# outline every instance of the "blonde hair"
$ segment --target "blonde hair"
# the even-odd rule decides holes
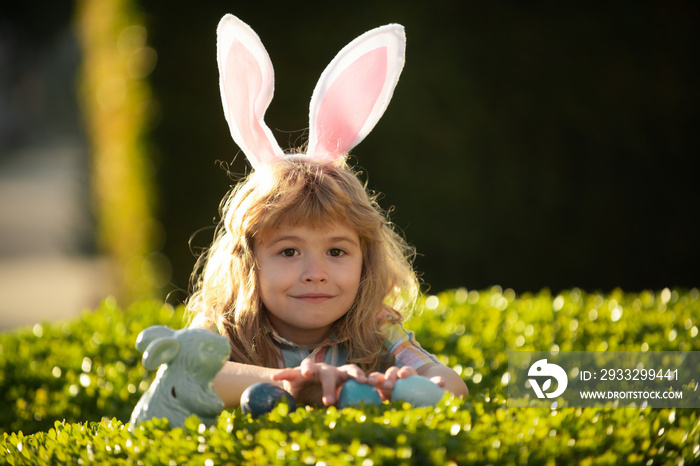
[[[345,163],[322,163],[299,157],[290,157],[282,161],[267,165],[254,171],[232,189],[221,205],[221,219],[211,248],[199,259],[193,275],[194,291],[186,303],[191,316],[217,326],[218,332],[229,337],[231,344],[231,361],[276,368],[281,363],[273,342],[265,327],[265,311],[259,293],[255,252],[256,241],[284,223],[320,227],[338,222],[353,228],[359,236],[363,255],[363,263],[359,288],[355,301],[346,314],[334,323],[334,334],[350,338],[348,363],[356,363],[365,371],[378,370],[383,354],[383,339],[377,317],[381,309],[389,309],[397,322],[412,307],[419,293],[419,284],[412,266],[414,251],[395,230],[385,214],[352,169]]]

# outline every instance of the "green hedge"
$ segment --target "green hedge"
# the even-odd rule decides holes
[[[178,328],[182,327],[182,310],[149,301],[140,302],[125,310],[119,309],[113,299],[108,299],[95,312],[85,312],[81,318],[56,324],[38,324],[31,328],[0,334],[0,404],[5,408],[0,411],[0,432],[22,431],[28,433],[51,429],[56,419],[70,422],[99,421],[104,416],[128,421],[131,411],[150,381],[140,362],[141,355],[134,347],[136,336],[146,327],[157,323]]]
[[[218,464],[222,462],[284,464],[382,464],[515,463],[546,464],[555,462],[589,464],[694,464],[700,462],[700,417],[694,409],[506,409],[507,349],[538,350],[667,350],[700,351],[700,294],[697,289],[633,293],[586,293],[575,289],[553,296],[547,291],[519,296],[497,287],[478,291],[454,290],[426,297],[409,324],[423,344],[460,373],[472,392],[464,399],[445,398],[434,408],[411,408],[397,403],[341,410],[302,407],[290,414],[283,405],[269,415],[252,421],[238,410],[224,411],[217,425],[205,430],[193,417],[184,428],[168,430],[166,421],[144,424],[131,434],[125,426],[132,408],[152,377],[143,370],[133,344],[139,331],[155,323],[181,327],[183,310],[146,301],[120,311],[112,300],[78,320],[55,324],[45,324],[0,335],[0,392],[5,409],[0,414],[0,427],[4,432],[0,459],[11,464],[43,464],[93,462]]]

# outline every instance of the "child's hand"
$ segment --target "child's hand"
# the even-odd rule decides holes
[[[271,376],[274,381],[283,381],[284,387],[297,401],[312,404],[322,404],[326,406],[330,406],[336,403],[339,389],[344,381],[353,378],[364,384],[368,379],[358,366],[351,364],[337,367],[322,363],[315,363],[309,359],[305,359],[299,367],[284,369]]]
[[[413,367],[409,366],[400,367],[392,366],[384,374],[380,372],[374,372],[369,375],[368,379],[368,383],[375,386],[378,390],[383,400],[391,400],[391,394],[397,379],[411,377],[409,376],[419,375]],[[442,387],[446,386],[444,380],[440,376],[429,378],[432,382]]]

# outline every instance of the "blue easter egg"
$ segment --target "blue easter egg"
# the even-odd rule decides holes
[[[351,405],[356,405],[361,403],[378,405],[382,403],[381,397],[378,391],[374,386],[356,381],[355,379],[349,379],[344,383],[339,395],[338,406],[341,409]]]
[[[296,403],[293,397],[288,392],[281,388],[270,383],[258,383],[250,386],[241,394],[240,406],[244,414],[250,414],[254,418],[272,411],[279,402],[286,402],[289,406],[290,412],[296,410]]]
[[[418,375],[405,378],[398,379],[392,391],[392,401],[402,400],[416,407],[422,407],[434,405],[441,399],[444,394],[444,389],[432,382],[427,378]]]

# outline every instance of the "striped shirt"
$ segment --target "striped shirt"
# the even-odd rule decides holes
[[[383,371],[392,365],[399,367],[408,365],[416,369],[426,364],[440,362],[434,355],[424,350],[416,340],[413,331],[407,331],[388,311],[384,310],[377,316],[380,322],[380,328],[384,336],[385,355],[382,361]],[[323,342],[313,348],[302,346],[282,337],[267,323],[265,328],[271,336],[279,352],[281,367],[298,367],[304,359],[311,357],[317,363],[323,362],[336,367],[346,364],[349,353],[347,347],[349,339],[338,337],[332,334]]]

